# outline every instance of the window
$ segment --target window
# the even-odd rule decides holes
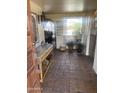
[[[65,28],[63,34],[66,35],[77,35],[82,34],[82,30],[81,32],[82,26],[82,18],[65,18],[64,20],[65,24]]]

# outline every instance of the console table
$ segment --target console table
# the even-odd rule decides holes
[[[40,72],[40,80],[41,78],[40,82],[42,83],[45,76],[49,68],[50,64],[48,66],[44,74],[43,73],[43,62],[45,62],[46,58],[51,54],[53,49],[53,45],[51,44],[46,44],[42,46],[38,46],[36,49],[37,57],[38,68]],[[51,62],[50,61],[50,63],[51,63]]]

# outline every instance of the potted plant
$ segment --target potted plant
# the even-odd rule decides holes
[[[67,42],[67,44],[69,52],[72,52],[74,45],[75,44],[71,41],[69,42]]]
[[[78,53],[82,53],[84,46],[83,44],[79,43],[77,43],[77,51]]]

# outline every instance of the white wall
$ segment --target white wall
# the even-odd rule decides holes
[[[97,73],[97,44],[95,50],[94,61],[93,68],[96,73]]]
[[[39,38],[40,43],[41,41],[45,42],[45,39],[44,30],[41,24],[38,24],[38,28]]]
[[[56,36],[56,45],[57,43],[56,48],[59,49],[61,47],[59,46],[64,46],[64,37],[62,36]]]

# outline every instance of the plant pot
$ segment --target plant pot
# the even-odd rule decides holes
[[[78,45],[77,43],[77,51],[78,53],[82,53],[84,47],[83,44],[79,43]]]
[[[67,43],[68,49],[68,51],[71,53],[73,51],[74,43],[73,42],[69,42]]]

